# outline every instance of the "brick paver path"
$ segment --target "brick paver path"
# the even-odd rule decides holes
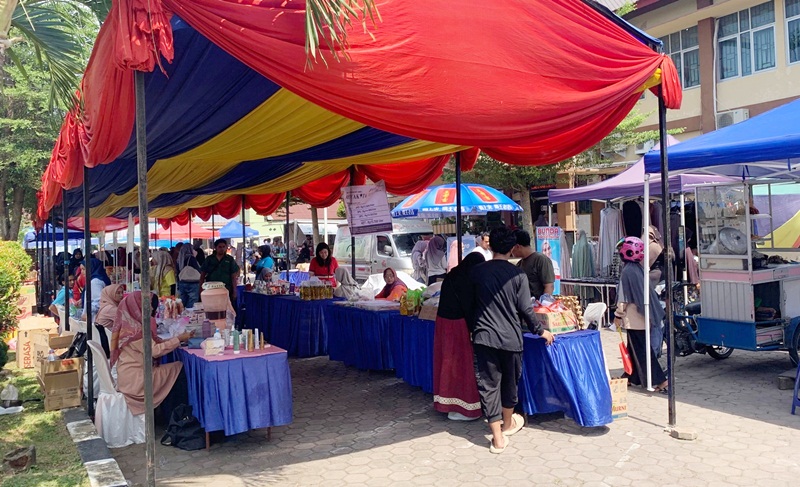
[[[503,485],[606,486],[797,486],[800,479],[800,416],[790,416],[791,392],[777,390],[775,376],[791,367],[787,353],[735,351],[729,359],[718,362],[703,354],[677,359],[678,425],[694,429],[700,437],[691,443],[672,439],[663,431],[667,420],[667,397],[629,389],[630,417],[617,421],[606,428],[580,428],[573,421],[555,416],[531,417],[528,426],[512,438],[509,448],[499,457],[488,453],[488,428],[484,422],[452,422],[432,409],[432,397],[396,379],[392,373],[362,372],[323,357],[290,361],[294,392],[294,424],[274,429],[271,443],[266,441],[266,430],[251,431],[212,446],[211,451],[186,452],[157,445],[159,485],[194,486],[325,485],[396,485],[481,486]],[[144,482],[144,448],[136,445],[114,451],[124,474],[134,486]],[[613,375],[621,367],[617,352],[618,334],[603,330],[604,347]]]

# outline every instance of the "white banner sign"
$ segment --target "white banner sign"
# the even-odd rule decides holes
[[[382,181],[372,185],[347,186],[341,189],[346,211],[348,224],[352,235],[361,235],[387,231],[392,232],[392,221],[384,182]]]

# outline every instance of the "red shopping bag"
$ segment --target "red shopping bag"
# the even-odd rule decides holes
[[[622,337],[621,328],[617,326],[617,329],[620,335],[621,341],[619,344],[619,347],[624,370],[626,374],[631,375],[633,371],[632,361],[626,346]]]

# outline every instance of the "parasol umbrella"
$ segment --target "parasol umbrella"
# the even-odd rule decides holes
[[[421,192],[408,197],[392,210],[392,218],[440,218],[456,214],[456,184],[447,184],[427,188]],[[461,215],[483,215],[495,211],[522,211],[522,207],[498,190],[485,185],[465,183],[461,185]]]

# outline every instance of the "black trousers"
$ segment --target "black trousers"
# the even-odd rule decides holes
[[[627,346],[633,368],[633,373],[628,377],[630,384],[640,386],[646,386],[647,382],[646,359],[647,353],[651,353],[651,380],[654,387],[663,383],[667,378],[656,357],[652,349],[648,350],[646,344],[646,339],[645,330],[627,330],[628,343]]]
[[[474,349],[477,366],[476,370],[478,387],[483,412],[489,423],[499,421],[502,417],[502,408],[514,408],[518,401],[518,383],[521,377],[522,369],[522,352],[511,352],[475,344]]]

